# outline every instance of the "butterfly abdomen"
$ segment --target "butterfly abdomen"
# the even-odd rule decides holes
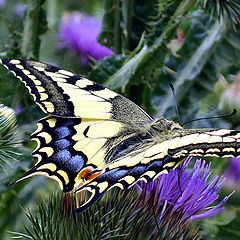
[[[153,158],[154,157],[162,157],[168,155],[174,158],[183,158],[189,156],[222,157],[238,157],[240,154],[240,132],[232,130],[202,129],[180,129],[179,131],[174,133],[175,137],[166,139],[162,142],[156,144],[146,151],[145,156]]]

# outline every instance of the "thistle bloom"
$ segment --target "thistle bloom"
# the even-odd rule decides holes
[[[174,229],[168,229],[169,232],[175,231],[177,225],[180,229],[183,224],[199,219],[211,217],[224,210],[222,206],[227,200],[231,194],[223,199],[218,205],[214,206],[207,210],[205,209],[218,198],[217,190],[219,190],[223,181],[223,177],[214,176],[210,181],[209,178],[211,174],[209,171],[211,165],[204,162],[206,161],[197,160],[190,174],[185,170],[191,159],[190,158],[184,162],[181,172],[177,169],[172,171],[168,174],[164,174],[151,183],[140,182],[136,187],[140,195],[139,198],[139,203],[138,207],[149,206],[155,213],[156,217],[156,221],[160,227],[165,226],[174,226]]]
[[[6,2],[6,0],[0,0],[0,9],[3,8]]]
[[[26,7],[27,6],[23,3],[19,3],[15,5],[14,4],[13,12],[15,16],[22,17],[25,11]]]
[[[103,58],[112,54],[112,51],[108,48],[99,44],[97,41],[97,37],[100,31],[101,27],[101,21],[100,21],[93,17],[87,16],[82,15],[84,14],[77,13],[73,13],[73,14],[65,16],[61,22],[59,28],[59,38],[61,39],[61,43],[57,46],[60,48],[68,48],[72,49],[78,53],[81,58],[82,64],[86,65],[88,62],[88,58],[91,57],[95,59],[95,60],[99,60]]]
[[[237,185],[239,188],[240,186],[240,174],[239,176],[240,169],[239,158],[230,158],[230,162],[229,166],[224,173],[224,177],[225,176],[228,181],[229,179],[228,183],[230,181]]]

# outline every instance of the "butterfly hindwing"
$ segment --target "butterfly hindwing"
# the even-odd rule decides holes
[[[18,181],[36,174],[45,175],[58,181],[62,190],[66,192],[72,191],[74,189],[85,180],[85,176],[96,170],[101,169],[107,164],[106,159],[107,152],[111,149],[114,143],[123,139],[132,134],[129,130],[125,128],[123,124],[115,121],[78,118],[62,118],[49,115],[39,121],[37,130],[32,134],[31,138],[37,142],[37,146],[33,153],[34,157],[38,158],[38,161],[33,168],[16,181]]]
[[[177,165],[180,161],[176,160],[172,166],[172,164],[168,166],[168,162],[172,161],[170,156],[167,156],[163,159],[158,159],[154,161],[148,163],[144,163],[142,153],[140,156],[134,157],[136,161],[138,157],[138,164],[130,166],[122,166],[119,163],[119,167],[113,167],[111,170],[111,164],[109,165],[110,169],[105,167],[105,171],[98,177],[88,183],[84,184],[84,185],[75,191],[78,192],[86,190],[91,192],[91,196],[88,201],[81,205],[76,211],[78,213],[82,212],[90,206],[100,197],[106,192],[114,187],[118,187],[123,190],[129,188],[133,185],[140,180],[144,180],[145,182],[149,182],[156,178],[159,175],[168,173],[173,167]]]

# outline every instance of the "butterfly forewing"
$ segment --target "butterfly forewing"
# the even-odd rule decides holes
[[[142,180],[148,182],[153,180],[161,174],[167,173],[178,166],[187,156],[239,157],[240,149],[240,132],[231,130],[203,129],[184,129],[178,124],[163,118],[154,120],[139,107],[129,100],[122,96],[100,85],[80,76],[53,66],[35,61],[18,59],[2,59],[2,64],[19,78],[26,86],[36,102],[44,112],[50,115],[38,121],[38,128],[32,135],[32,139],[37,142],[37,147],[32,155],[38,159],[34,167],[16,181],[38,174],[45,175],[58,181],[63,191],[67,192],[71,191],[78,192],[85,190],[91,191],[92,195],[88,201],[77,209],[77,212],[81,212],[93,204],[100,196],[113,187],[128,188],[134,185],[137,181]]]
[[[142,127],[152,122],[152,118],[138,106],[124,97],[106,88],[83,77],[50,65],[43,63],[29,60],[17,59],[10,59],[6,58],[1,60],[2,64],[25,84],[31,94],[36,102],[44,112],[55,116],[66,117],[74,117],[98,119],[111,119],[128,123],[131,118],[131,125],[138,125]]]
[[[127,136],[140,129],[147,124],[151,123],[152,119],[143,110],[127,99],[120,95],[100,85],[80,76],[53,66],[35,61],[18,59],[1,59],[3,65],[22,81],[43,111],[52,114],[38,122],[38,130],[32,135],[32,139],[38,142],[37,148],[32,155],[38,158],[38,163],[19,180],[37,174],[45,175],[58,181],[64,192],[70,191],[83,180],[76,175],[83,169],[88,167],[92,170],[104,166],[106,162],[105,154],[115,142],[119,142]],[[131,124],[126,125],[125,122],[129,122],[129,116],[131,119]]]

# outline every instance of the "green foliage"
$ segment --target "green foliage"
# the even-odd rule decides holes
[[[48,240],[80,239],[123,239],[121,238],[127,234],[122,234],[119,226],[119,216],[117,213],[117,209],[110,209],[110,206],[105,208],[101,205],[97,207],[97,205],[81,214],[76,216],[73,210],[73,206],[75,206],[73,196],[69,195],[57,195],[46,202],[42,202],[39,206],[38,213],[35,217],[30,213],[27,215],[31,223],[31,227],[26,229],[27,234],[22,234],[18,233],[18,236],[22,236],[23,239]],[[68,227],[61,227],[66,226]]]
[[[234,219],[227,224],[225,225],[219,225],[219,230],[214,239],[225,240],[229,239],[229,236],[232,236],[232,239],[238,239],[240,236],[239,228],[240,220],[240,214],[239,210],[236,210],[236,214]]]
[[[103,61],[96,62],[88,76],[88,78],[92,80],[102,84],[119,69],[123,64],[126,59],[126,56],[120,55],[114,55],[101,60]]]
[[[170,57],[166,63],[166,67],[176,73],[171,75],[169,80],[169,74],[167,75],[168,79],[164,76],[160,76],[160,81],[158,86],[161,92],[169,82],[174,82],[174,85],[177,96],[177,101],[180,106],[180,115],[183,116],[183,121],[193,119],[193,117],[199,110],[202,103],[198,101],[211,93],[218,79],[219,73],[233,65],[240,56],[240,52],[237,46],[239,39],[240,33],[232,31],[231,27],[227,28],[222,22],[218,23],[211,20],[207,14],[202,11],[193,12],[194,14],[183,43],[176,56]],[[157,112],[157,116],[165,115],[170,116],[174,116],[174,101],[170,89],[161,101],[161,106]],[[156,92],[156,98],[160,98],[157,90]],[[168,80],[163,82],[164,77]]]
[[[238,239],[239,237],[239,209],[237,209],[233,207],[229,208],[220,214],[213,217],[207,221],[200,223],[202,224],[202,228],[201,235],[207,239],[212,240],[217,239],[221,240],[230,239]],[[210,231],[211,235],[209,233]]]
[[[29,167],[30,153],[23,149],[20,150],[21,144],[18,139],[19,137],[17,133],[18,128],[16,124],[16,118],[13,110],[1,104],[0,107],[0,167],[1,165],[0,174],[0,179],[1,183],[0,188],[0,216],[6,216],[6,218],[2,217],[0,223],[0,234],[2,238],[6,230],[6,227],[15,224],[14,222],[10,222],[9,219],[11,216],[15,218],[22,211],[18,207],[13,210],[10,206],[15,206],[16,202],[16,197],[17,192],[21,190],[24,185],[19,185],[18,190],[14,193],[11,191],[9,191],[9,185],[16,177],[20,172],[23,173],[23,169],[20,165],[18,161],[22,158],[22,162],[26,161],[25,163],[26,167]],[[25,196],[30,201],[29,196]]]
[[[104,1],[104,16],[102,22],[102,28],[101,33],[99,36],[99,42],[103,45],[104,45],[110,48],[114,45],[114,42],[117,42],[117,44],[119,44],[118,41],[113,37],[117,37],[118,36],[114,36],[114,28],[119,28],[119,26],[118,24],[120,23],[119,16],[120,15],[119,8],[119,1],[109,0],[111,1]],[[106,40],[104,42],[104,39],[108,39]],[[115,48],[117,47],[115,44]]]
[[[114,50],[115,53],[121,53],[123,49],[126,51],[134,49],[137,45],[140,39],[150,20],[150,18],[158,13],[157,8],[158,0],[151,0],[147,1],[141,0],[136,1],[132,0],[126,0],[122,1],[116,0],[104,0],[104,13],[101,32],[98,38],[100,43]]]

